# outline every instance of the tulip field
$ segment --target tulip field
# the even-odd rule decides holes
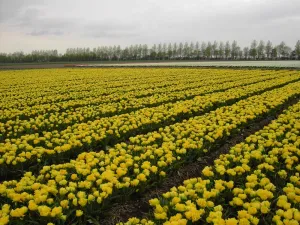
[[[45,224],[61,224],[178,225],[202,224],[233,225],[263,224],[294,225],[300,223],[300,71],[283,69],[277,70],[246,69],[183,68],[65,68],[61,69],[22,70],[0,71],[0,225]],[[113,205],[121,205],[145,195],[149,190],[162,188],[167,177],[176,176],[176,171],[188,165],[209,157],[230,139],[238,136],[253,125],[267,118],[270,122],[230,147],[228,151],[219,154],[194,177],[183,179],[180,185],[176,184],[167,191],[162,192],[147,201],[148,212],[131,214],[129,210],[125,218],[115,219],[109,212]]]

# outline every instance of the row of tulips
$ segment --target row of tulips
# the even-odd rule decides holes
[[[138,98],[145,97],[162,93],[171,92],[182,91],[207,85],[213,85],[216,83],[221,83],[227,81],[232,81],[242,79],[251,78],[254,76],[262,76],[272,75],[267,73],[263,74],[259,74],[257,70],[254,74],[234,73],[226,76],[207,72],[203,75],[195,74],[175,79],[175,82],[173,79],[165,81],[161,80],[159,85],[157,82],[161,79],[157,78],[152,78],[152,80],[143,85],[133,83],[129,81],[126,81],[127,86],[113,87],[99,87],[97,83],[95,85],[92,89],[90,87],[88,91],[81,91],[79,95],[78,92],[74,93],[74,100],[69,98],[66,93],[62,95],[67,97],[64,100],[60,98],[60,94],[56,93],[47,97],[48,96],[42,96],[43,101],[39,98],[33,99],[27,97],[27,99],[18,98],[19,104],[9,99],[2,99],[3,103],[0,120],[4,122],[10,119],[20,119],[31,118],[41,114],[47,114],[55,112],[64,112],[68,110],[74,110],[79,107],[92,106],[112,102],[116,102],[130,98]],[[295,74],[288,71],[283,71],[282,75]],[[274,76],[280,76],[281,74],[273,75]],[[29,105],[26,102],[28,102],[34,105]],[[27,104],[27,105],[23,106],[20,104]],[[66,89],[69,87],[63,87]],[[46,103],[43,103],[45,99]]]
[[[54,88],[50,91],[44,90],[39,90],[38,93],[30,92],[22,95],[17,93],[13,96],[4,97],[2,101],[1,108],[6,109],[16,108],[20,110],[25,110],[29,107],[36,109],[37,106],[41,105],[46,108],[50,104],[55,106],[55,108],[61,107],[60,110],[67,109],[63,107],[70,107],[78,105],[82,106],[92,100],[94,100],[92,103],[100,102],[106,100],[99,97],[107,96],[108,99],[117,100],[117,98],[113,95],[119,94],[122,99],[135,94],[138,96],[148,95],[158,93],[167,89],[168,88],[171,90],[179,85],[183,88],[188,87],[188,85],[194,82],[200,82],[207,77],[206,73],[204,77],[193,75],[188,76],[184,80],[182,76],[175,77],[177,79],[166,80],[156,77],[146,78],[138,80],[128,78],[126,81],[122,79],[122,83],[113,81],[109,82],[109,81],[103,82],[100,78],[102,77],[95,77],[94,83],[85,83],[88,81],[80,81],[83,82],[75,87],[66,84],[62,84],[58,87]],[[69,105],[63,105],[62,103],[70,101],[73,103]],[[157,84],[158,80],[162,80],[160,84]],[[32,89],[29,85],[28,90]],[[39,93],[39,97],[35,96]],[[97,101],[94,99],[97,98]]]
[[[219,79],[215,79],[190,85],[182,89],[176,89],[179,87],[167,88],[161,88],[165,90],[161,93],[157,93],[153,95],[137,98],[138,90],[125,94],[126,98],[119,93],[113,94],[113,99],[108,96],[92,97],[89,99],[80,100],[84,106],[82,106],[77,101],[59,102],[60,106],[56,105],[51,105],[56,111],[52,112],[48,110],[48,104],[45,110],[44,105],[37,105],[36,108],[27,108],[25,112],[29,111],[34,114],[38,113],[38,116],[34,116],[21,120],[22,119],[7,120],[4,122],[0,122],[0,130],[2,135],[2,139],[16,137],[28,133],[42,133],[43,131],[60,130],[77,123],[82,123],[99,119],[102,117],[111,116],[137,110],[142,108],[158,106],[159,105],[183,100],[190,99],[196,96],[224,90],[254,83],[261,82],[277,78],[282,78],[286,76],[280,74],[272,75],[259,76],[257,75],[253,77],[247,76],[246,80],[244,75],[231,78]],[[135,93],[130,98],[129,93]],[[25,113],[21,109],[19,113]],[[287,77],[292,78],[289,73]],[[63,111],[59,110],[62,108],[66,109]],[[40,112],[48,111],[44,114]],[[296,75],[292,77],[300,77]]]
[[[117,144],[107,152],[103,151],[95,152],[86,152],[79,155],[76,160],[72,160],[68,163],[46,166],[36,175],[28,172],[19,180],[4,181],[0,186],[0,192],[3,218],[13,225],[27,221],[35,221],[41,223],[62,223],[66,220],[70,222],[77,217],[77,221],[84,220],[85,216],[99,213],[101,207],[109,204],[110,200],[119,196],[129,195],[144,188],[153,182],[161,179],[171,170],[189,160],[193,160],[206,154],[217,144],[221,142],[247,124],[252,121],[266,115],[270,115],[287,103],[292,98],[299,96],[300,92],[300,81],[242,100],[231,106],[225,106],[204,115],[192,118],[186,121],[161,128],[157,131],[129,138],[129,142]],[[242,173],[252,168],[245,162],[245,166],[239,166],[231,172]],[[208,167],[205,174],[209,176],[214,174]],[[219,182],[219,186],[230,186],[231,183]],[[267,200],[270,193],[262,190],[261,195],[267,194]]]
[[[116,99],[113,94],[119,94],[126,98],[126,93],[129,92],[129,96],[135,95],[148,95],[158,93],[162,91],[174,88],[184,88],[194,83],[194,85],[211,78],[223,78],[233,76],[233,74],[227,75],[216,70],[203,70],[199,71],[191,70],[186,71],[180,70],[172,70],[165,74],[165,70],[158,69],[145,71],[143,70],[116,70],[119,72],[118,77],[106,77],[109,73],[102,74],[107,70],[99,69],[101,70],[91,70],[88,75],[77,70],[78,81],[76,76],[70,76],[68,72],[66,75],[62,76],[61,72],[56,72],[66,79],[61,81],[57,87],[57,73],[52,78],[48,70],[43,73],[44,77],[51,78],[48,82],[48,86],[41,85],[36,83],[37,81],[33,79],[31,84],[28,84],[25,89],[20,88],[20,84],[16,84],[14,78],[2,86],[7,87],[2,92],[0,107],[2,109],[6,109],[4,112],[10,112],[7,109],[17,108],[18,109],[25,109],[33,106],[35,110],[37,105],[46,105],[43,107],[54,104],[55,108],[67,106],[55,103],[76,100],[69,107],[77,104],[83,106],[86,102],[78,100],[85,99],[90,101],[101,96],[107,96],[112,99]],[[12,83],[19,89],[15,90],[8,85]],[[246,78],[250,72],[239,72],[239,74],[244,74]],[[21,74],[27,78],[27,74],[24,72]],[[282,71],[283,74],[289,71]],[[259,75],[259,70],[255,72]],[[68,71],[63,70],[65,74]],[[269,74],[266,72],[261,74]],[[37,76],[42,80],[41,76]],[[100,101],[106,99],[98,99]]]
[[[231,148],[228,154],[222,154],[215,160],[213,166],[208,166],[203,169],[201,177],[185,180],[182,185],[172,188],[158,198],[152,199],[148,202],[153,208],[152,220],[132,218],[125,223],[119,223],[125,225],[143,224],[184,225],[193,223],[234,225],[241,224],[268,224],[284,225],[291,224],[296,225],[300,223],[300,148],[300,101],[296,105],[292,106],[269,125],[252,135],[246,138],[245,142],[240,143]]]
[[[178,70],[169,70],[167,74],[165,70],[161,70],[161,73],[153,73],[153,70],[145,70],[141,69],[137,70],[125,69],[117,69],[113,70],[107,69],[92,69],[88,70],[76,69],[53,69],[49,70],[33,70],[11,71],[2,71],[1,73],[2,77],[0,91],[1,89],[0,97],[7,98],[17,99],[18,97],[22,98],[32,98],[58,94],[62,93],[87,91],[90,89],[95,89],[96,87],[125,88],[129,85],[124,81],[128,80],[130,83],[140,85],[151,83],[159,78],[163,81],[167,81],[171,78],[173,80],[182,79],[183,74],[178,73]],[[186,72],[191,76],[195,76],[195,69],[190,73]]]
[[[78,123],[73,125],[62,131],[55,130],[50,132],[43,132],[42,136],[37,133],[24,135],[17,138],[6,139],[4,143],[0,143],[0,172],[2,176],[19,171],[25,170],[31,165],[36,165],[37,168],[47,164],[63,162],[77,156],[80,152],[89,151],[89,149],[96,148],[100,146],[106,148],[107,144],[113,144],[131,136],[135,133],[144,133],[172,123],[179,120],[202,114],[220,106],[229,104],[258,93],[299,80],[299,77],[293,75],[235,88],[229,89],[223,92],[217,92],[202,96],[198,96],[190,100],[180,101],[150,108],[144,108],[128,114],[123,114],[101,119],[86,123]],[[37,165],[36,162],[42,162]]]

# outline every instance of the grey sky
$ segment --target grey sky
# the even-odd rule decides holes
[[[240,46],[248,46],[253,39],[271,40],[275,44],[284,41],[293,48],[296,42],[300,37],[300,0],[162,0],[84,0],[0,0],[0,52],[10,52],[22,50],[26,52],[36,49],[57,49],[61,52],[70,47],[95,47],[103,45],[111,45],[150,44],[167,42],[204,41],[228,41],[236,40]]]

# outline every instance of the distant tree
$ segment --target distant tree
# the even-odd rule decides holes
[[[218,56],[218,45],[217,41],[214,41],[213,45],[212,43],[212,56],[215,58],[219,57]]]
[[[188,58],[189,57],[190,51],[189,46],[187,42],[185,42],[183,49],[183,56],[184,58]]]
[[[195,45],[195,53],[196,59],[199,59],[200,55],[200,45],[198,41],[197,41]]]
[[[112,60],[135,60],[148,59],[152,60],[175,59],[208,59],[212,58],[229,59],[249,59],[249,57],[253,59],[272,59],[276,59],[280,58],[287,59],[300,59],[300,40],[298,40],[293,50],[283,42],[274,47],[270,41],[266,41],[266,46],[262,40],[258,43],[254,40],[251,44],[250,48],[246,47],[242,49],[238,46],[236,41],[233,41],[231,46],[227,40],[225,46],[223,42],[218,43],[217,41],[212,42],[202,42],[201,45],[197,41],[195,44],[191,42],[169,44],[165,43],[155,44],[150,48],[146,45],[138,44],[127,46],[121,49],[120,45],[108,46],[100,46],[92,48],[93,49],[80,47],[66,49],[64,54],[59,54],[57,50],[34,50],[30,53],[26,54],[21,51],[12,53],[0,53],[0,63],[43,62],[68,61],[90,61],[99,60],[103,61]]]
[[[239,47],[237,43],[238,42],[234,40],[232,43],[231,48],[231,57],[232,59],[236,59],[238,57]]]
[[[268,41],[266,45],[265,50],[267,58],[268,59],[272,58],[271,57],[272,49],[273,48],[272,45],[271,41]]]
[[[116,49],[116,52],[117,60],[120,60],[121,56],[121,47],[119,44]],[[146,44],[146,48],[147,50],[147,46]],[[144,46],[145,48],[145,45]]]
[[[111,53],[112,57],[110,58],[113,60],[117,60],[117,54],[116,56],[117,48],[115,45],[112,47],[111,48],[112,52]]]
[[[282,41],[277,47],[280,59],[281,58],[288,58],[291,52],[291,48],[286,45],[285,42]]]
[[[263,41],[261,40],[258,45],[257,50],[257,54],[259,59],[263,59],[265,56],[265,45]]]
[[[205,42],[202,42],[201,47],[201,56],[202,58],[206,58],[206,54],[205,53],[207,46]]]
[[[133,47],[131,44],[128,48],[127,46],[127,60],[132,60],[133,58]],[[106,47],[104,47],[103,51],[104,49],[104,56],[106,59],[107,56],[106,51]]]
[[[178,54],[177,43],[174,43],[173,46],[173,57],[176,58],[177,58]]]
[[[162,59],[164,60],[166,58],[167,54],[167,45],[165,42],[162,47]]]
[[[252,58],[252,59],[256,59],[257,55],[257,41],[255,40],[253,40],[251,44],[249,54]]]
[[[211,42],[208,42],[205,50],[205,54],[206,58],[211,58],[212,56],[212,46]]]
[[[183,43],[181,42],[179,43],[178,52],[179,58],[181,59],[183,55],[182,56],[183,52]]]
[[[108,46],[108,59],[111,61],[113,58],[114,53],[113,52],[113,47],[112,46]],[[137,59],[137,55],[138,51],[137,52],[138,48],[137,50],[137,45],[135,46],[133,46],[134,59]],[[86,51],[89,52],[89,50]]]
[[[285,42],[282,41],[277,47],[278,52],[279,54],[279,58],[280,58],[284,57],[285,53],[284,49],[285,47]]]
[[[295,46],[295,53],[297,58],[300,59],[300,40],[298,40]]]
[[[168,59],[171,59],[173,55],[173,52],[172,45],[170,42],[168,45],[167,56],[168,54]]]
[[[238,55],[239,59],[242,59],[243,57],[243,50],[239,49],[241,48],[239,46]]]
[[[189,58],[190,58],[194,59],[196,54],[195,53],[195,46],[193,42],[191,42],[189,48]]]
[[[249,48],[247,47],[246,46],[243,50],[243,54],[245,59],[248,59],[249,55]]]
[[[138,46],[138,58],[139,60],[143,59],[143,46],[144,45],[140,44]]]
[[[157,53],[158,59],[162,59],[162,54],[163,56],[162,50],[163,52],[162,45],[161,43],[158,44]]]
[[[292,52],[292,48],[288,47],[290,46],[285,46],[285,55],[286,59],[287,59],[291,58]]]
[[[223,59],[225,54],[225,50],[224,43],[221,41],[219,45],[219,51],[218,49],[219,55],[219,56],[222,60]]]
[[[278,56],[277,48],[276,47],[272,49],[271,54],[272,59],[276,59]]]
[[[228,59],[230,55],[231,50],[230,45],[228,40],[225,45],[225,58]]]
[[[135,60],[139,60],[140,59],[140,55],[141,49],[139,45],[137,44],[133,46],[133,50],[134,58]]]
[[[142,54],[144,59],[147,59],[148,55],[148,48],[147,44],[144,44],[142,50]]]
[[[150,54],[150,59],[154,59],[152,60],[156,59],[157,55],[157,49],[156,44],[154,44],[151,49]]]

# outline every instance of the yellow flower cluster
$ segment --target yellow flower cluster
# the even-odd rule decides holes
[[[1,73],[1,77],[4,77],[3,87],[5,91],[2,95],[3,101],[0,105],[2,110],[0,120],[14,119],[16,116],[23,117],[30,117],[52,111],[65,110],[70,107],[75,107],[124,99],[131,97],[141,97],[153,94],[180,90],[188,88],[195,88],[209,83],[211,84],[218,83],[218,78],[224,81],[229,80],[234,80],[234,77],[240,75],[246,77],[251,74],[244,71],[237,73],[228,75],[222,70],[201,70],[192,70],[172,69],[174,70],[162,69],[147,70],[141,69],[118,69],[114,70],[100,69],[94,70],[92,69],[87,72],[82,70],[52,70],[11,72],[7,71]],[[268,75],[268,73],[262,74],[256,71],[255,75]],[[22,78],[30,80],[30,82],[22,80]],[[28,77],[33,74],[37,77]],[[23,83],[19,84],[20,79]]]
[[[10,205],[6,204],[5,204],[3,205],[2,206],[0,212],[0,223],[1,225],[5,225],[9,223],[11,208],[10,210]]]
[[[242,75],[248,76],[259,75],[263,76],[271,74],[275,76],[280,74],[293,73],[293,71],[282,70],[282,71],[270,71],[255,70],[199,69],[161,68],[145,69],[141,68],[137,69],[124,69],[120,68],[112,69],[91,69],[87,70],[77,69],[60,69],[38,70],[6,71],[1,71],[1,89],[4,91],[0,93],[4,101],[0,103],[1,109],[8,109],[17,105],[21,107],[52,103],[94,95],[96,97],[102,94],[109,94],[118,91],[127,91],[140,90],[148,88],[154,89],[158,87],[165,87],[169,85],[186,83],[192,83],[196,79],[204,80],[207,78],[231,78]]]
[[[27,134],[17,138],[6,139],[4,143],[0,143],[0,170],[4,173],[10,170],[16,170],[23,167],[27,164],[33,164],[42,160],[51,162],[58,161],[64,154],[71,155],[76,155],[85,149],[89,149],[94,146],[103,143],[103,144],[111,140],[119,140],[133,132],[146,130],[168,122],[184,116],[185,117],[196,115],[208,111],[212,108],[230,101],[235,101],[261,91],[299,79],[299,74],[290,75],[244,86],[229,89],[222,92],[216,92],[202,96],[197,96],[191,100],[179,101],[149,108],[145,108],[125,114],[102,118],[91,122],[83,123],[77,123],[61,131],[55,130],[47,132],[45,130],[41,136],[39,133]],[[220,131],[212,136],[206,135],[206,139],[212,142],[214,138],[221,136],[222,132]],[[186,143],[184,146],[190,144]]]
[[[148,202],[154,208],[153,221],[149,220],[146,223],[165,224],[188,224],[188,222],[205,221],[209,224],[222,224],[226,225],[243,224],[276,224],[281,225],[292,224],[296,225],[300,223],[300,213],[299,209],[300,199],[300,169],[299,160],[300,152],[299,148],[300,144],[300,101],[288,109],[269,125],[254,134],[247,137],[245,141],[231,148],[228,154],[222,154],[215,160],[213,166],[207,166],[202,172],[202,177],[185,180],[181,186],[173,187],[170,191],[163,194],[160,199],[155,198]],[[147,224],[137,218],[133,218],[124,224]],[[191,207],[194,211],[193,217],[188,213]],[[231,217],[227,215],[236,215],[236,217]]]
[[[4,139],[15,138],[27,132],[31,133],[38,131],[39,133],[49,131],[53,129],[62,130],[71,125],[97,119],[106,115],[114,115],[132,111],[142,108],[159,105],[162,103],[172,102],[178,100],[183,100],[188,96],[189,98],[217,90],[235,87],[253,82],[263,81],[274,77],[272,75],[264,76],[256,76],[253,78],[250,77],[245,81],[245,75],[240,77],[231,78],[228,82],[229,78],[225,77],[224,79],[213,79],[212,81],[210,77],[200,81],[195,78],[194,83],[183,86],[183,84],[168,86],[164,88],[156,88],[159,90],[151,95],[143,93],[140,94],[146,97],[138,97],[136,94],[140,91],[134,91],[135,95],[130,92],[132,96],[125,96],[121,93],[113,94],[116,99],[112,99],[107,95],[102,96],[103,99],[96,98],[80,100],[81,102],[68,101],[66,103],[76,107],[76,114],[70,107],[61,113],[62,107],[57,105],[51,107],[57,108],[57,111],[40,115],[23,120],[8,120],[4,123],[0,123],[0,128],[3,138]],[[36,140],[35,147],[45,143],[40,140]],[[65,102],[63,102],[64,107],[68,107]],[[29,139],[24,135],[22,139]],[[124,95],[128,95],[127,91]],[[193,85],[198,86],[193,88]]]
[[[27,132],[36,131],[46,131],[50,129],[63,129],[75,123],[89,121],[109,114],[114,115],[123,112],[159,104],[179,100],[183,100],[187,97],[195,96],[222,89],[234,88],[243,85],[276,78],[282,77],[286,74],[268,74],[264,75],[258,74],[251,75],[247,74],[236,74],[226,77],[216,77],[209,73],[202,77],[196,77],[192,76],[194,82],[187,83],[186,79],[179,83],[177,82],[172,85],[167,85],[169,81],[165,83],[166,87],[162,87],[150,88],[151,83],[146,86],[142,90],[126,91],[122,85],[117,92],[109,95],[105,95],[92,92],[97,96],[80,97],[80,99],[66,99],[62,101],[49,104],[38,104],[30,107],[30,112],[35,112],[34,116],[26,113],[28,119],[19,120],[8,120],[4,123],[0,123],[0,128],[3,138],[11,138],[16,137]],[[22,111],[27,111],[27,109],[23,109],[19,112],[22,114]],[[74,114],[74,108],[76,108],[76,113]],[[45,109],[49,110],[44,114]],[[188,76],[188,82],[191,77]],[[104,90],[100,88],[96,90]],[[292,75],[288,73],[285,75]]]
[[[289,175],[289,181],[283,189],[283,194],[278,197],[276,205],[277,207],[276,213],[271,220],[277,225],[291,224],[295,224],[295,225],[300,223],[300,207],[299,209],[300,201],[300,165],[298,160],[296,160],[297,164],[292,169],[289,164],[286,165],[287,171],[283,170]],[[298,148],[297,153],[295,152],[297,156],[296,157],[291,154],[286,154],[292,152],[290,151],[285,152],[284,158],[292,156],[294,159],[299,158],[299,139],[298,140],[298,145],[296,145]],[[300,124],[298,121],[298,129],[295,125],[295,127],[298,131],[297,135],[299,136],[299,130]],[[286,180],[286,177],[282,178]]]
[[[122,190],[138,190],[149,182],[165,175],[173,165],[189,157],[201,155],[209,150],[211,145],[236,131],[251,120],[267,114],[280,107],[292,97],[299,94],[300,88],[300,82],[296,82],[240,101],[230,106],[225,106],[204,115],[195,117],[185,121],[161,128],[157,131],[142,135],[131,137],[129,142],[117,144],[107,151],[91,152],[86,152],[79,155],[76,160],[72,160],[68,163],[46,166],[36,176],[27,172],[20,180],[4,181],[0,186],[0,194],[2,198],[14,202],[13,210],[27,206],[28,212],[37,211],[41,217],[53,218],[53,221],[64,220],[66,215],[76,211],[76,216],[81,216],[81,212],[77,210],[85,211],[87,206],[91,204],[102,204],[104,200],[108,201],[117,192],[122,194]],[[211,221],[221,220],[220,214],[224,210],[215,203],[223,193],[233,190],[237,199],[232,202],[232,207],[239,207],[241,200],[245,203],[245,194],[234,188],[234,182],[211,178],[214,180],[206,179],[188,181],[185,186],[172,190],[176,193],[184,193],[172,196],[172,208],[179,214],[172,218],[171,225],[178,218],[182,224],[187,220],[196,221],[205,216]],[[266,179],[258,184],[249,195],[259,200],[259,210],[263,213],[269,209],[268,201],[272,196],[273,187],[270,181]],[[207,168],[208,175],[217,174],[225,174],[223,166],[227,172],[229,165],[223,165],[221,160],[216,165],[216,169]],[[169,208],[156,206],[155,210],[156,216],[162,220],[169,216]],[[246,213],[241,212],[238,218],[242,221],[256,221],[255,216],[245,209]],[[243,164],[233,171],[242,175],[247,171],[251,171],[252,167],[242,160]],[[196,201],[191,201],[199,194],[195,189],[200,190],[201,198]],[[206,208],[211,209],[211,214],[207,216]],[[206,184],[206,191],[201,191]],[[263,176],[261,172],[255,176]],[[253,86],[254,91],[259,88]],[[235,157],[239,160],[239,153]],[[185,199],[184,195],[192,199]],[[234,163],[239,163],[236,159]]]

